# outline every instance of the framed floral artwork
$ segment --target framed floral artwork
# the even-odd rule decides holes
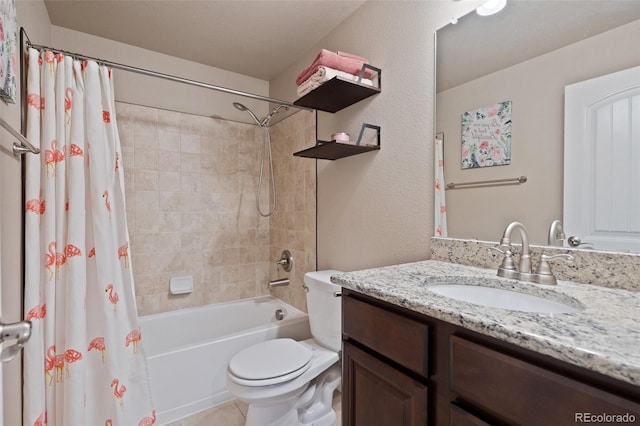
[[[492,166],[509,165],[511,160],[511,115],[512,101],[505,101],[462,114],[462,137],[461,168],[466,169]]]
[[[0,97],[7,102],[15,103],[17,92],[16,72],[17,56],[17,28],[16,5],[16,0],[0,0]]]

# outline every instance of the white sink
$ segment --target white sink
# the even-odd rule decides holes
[[[578,312],[580,309],[574,307],[563,303],[541,297],[503,289],[473,285],[447,284],[429,286],[428,290],[440,295],[457,300],[488,307],[505,309],[510,310],[537,313],[571,313]]]

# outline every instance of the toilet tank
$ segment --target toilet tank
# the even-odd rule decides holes
[[[306,288],[306,296],[310,327],[313,338],[321,345],[337,352],[341,351],[341,296],[335,296],[342,291],[341,286],[330,282],[330,276],[341,272],[334,270],[323,270],[325,271],[310,272],[305,274],[304,280]]]

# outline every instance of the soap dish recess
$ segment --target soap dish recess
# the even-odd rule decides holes
[[[170,279],[170,285],[169,290],[170,294],[187,294],[193,292],[193,276],[184,276],[182,277],[174,277]]]

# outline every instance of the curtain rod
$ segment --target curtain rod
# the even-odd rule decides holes
[[[46,46],[33,44],[27,39],[27,46],[41,51],[46,50],[85,60],[91,60],[103,64],[112,68],[167,80],[213,90],[240,96],[257,100],[269,102],[299,109],[312,110],[312,108],[302,107],[289,102],[264,96],[197,81],[159,72],[105,60]]]

